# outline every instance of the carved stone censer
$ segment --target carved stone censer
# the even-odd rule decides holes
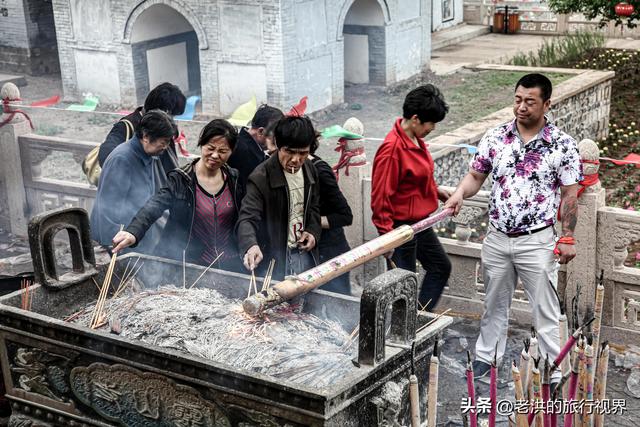
[[[12,403],[11,426],[258,426],[348,426],[409,425],[408,381],[412,359],[410,344],[415,341],[415,365],[420,384],[420,407],[423,420],[426,408],[427,363],[437,336],[452,320],[444,315],[422,329],[434,317],[416,311],[416,275],[403,270],[394,270],[383,274],[367,285],[361,299],[317,290],[305,295],[304,311],[340,323],[347,332],[359,326],[358,351],[353,373],[330,387],[315,388],[272,377],[71,323],[60,320],[96,300],[99,292],[94,281],[101,284],[108,266],[96,265],[86,212],[76,207],[44,213],[31,220],[29,234],[36,284],[29,289],[30,311],[21,309],[22,290],[0,298],[0,358],[7,397]],[[129,254],[117,258],[115,273],[120,275],[132,257],[141,257],[144,261],[137,280],[149,289],[161,283],[182,283],[184,273],[190,284],[203,272],[204,267],[187,264],[185,272],[181,263],[157,257]],[[246,296],[248,276],[210,269],[198,282],[199,288],[215,282],[215,289],[227,297],[241,299]],[[61,230],[68,231],[74,271],[60,275],[56,270],[53,248],[54,236]]]

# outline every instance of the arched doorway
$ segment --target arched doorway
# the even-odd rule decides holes
[[[385,48],[384,14],[378,0],[356,0],[351,6],[345,18],[343,29],[344,43],[344,84],[369,84],[384,85],[386,81],[385,76],[386,53]]]
[[[131,33],[131,42],[134,70],[134,77],[137,101],[140,105],[144,100],[150,89],[164,82],[169,82],[178,86],[188,96],[201,94],[199,50],[197,35],[192,26],[185,17],[174,9],[164,4],[157,4],[150,7],[140,14],[134,23]]]

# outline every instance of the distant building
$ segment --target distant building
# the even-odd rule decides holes
[[[201,95],[204,111],[226,115],[255,95],[258,101],[288,107],[305,95],[309,97],[309,112],[344,100],[344,82],[386,85],[413,76],[430,63],[431,28],[438,29],[462,22],[462,0],[446,0],[432,4],[430,0],[149,0],[138,1],[111,0],[53,0],[63,84],[66,97],[77,98],[86,91],[98,95],[103,102],[130,105],[140,104],[151,87],[163,81],[175,82],[188,95]]]
[[[59,72],[58,56],[52,4],[46,0],[0,0],[0,71],[35,75]]]

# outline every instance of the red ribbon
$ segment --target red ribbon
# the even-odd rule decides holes
[[[12,121],[16,114],[22,114],[26,118],[29,123],[32,130],[35,129],[30,118],[27,113],[19,109],[12,110],[9,105],[11,101],[20,101],[20,99],[8,100],[10,99],[3,99],[3,113],[8,114],[8,117],[0,123],[0,128]]]
[[[579,182],[580,188],[578,191],[578,197],[582,196],[581,195],[587,187],[599,183],[599,175],[597,171],[596,173],[592,174],[583,175],[583,179]],[[583,159],[581,163],[586,163],[599,165],[600,164],[599,160],[589,160]]]
[[[339,170],[345,168],[345,175],[349,177],[349,166],[361,166],[367,163],[364,161],[353,163],[350,162],[351,158],[364,154],[364,147],[360,147],[354,150],[346,150],[346,146],[349,140],[345,138],[339,138],[338,143],[339,145],[335,149],[336,152],[341,152],[340,157],[337,164],[332,168],[336,176],[336,181],[339,181]]]

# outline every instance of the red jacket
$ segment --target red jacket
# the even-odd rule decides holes
[[[423,140],[418,138],[419,147],[407,136],[401,126],[402,119],[398,119],[375,155],[372,174],[372,189],[371,196],[372,220],[379,233],[383,234],[392,230],[394,221],[416,222],[428,216],[438,208],[437,186],[434,179],[434,162]]]

